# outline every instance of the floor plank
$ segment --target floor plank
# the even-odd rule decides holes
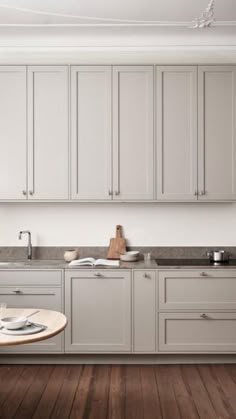
[[[169,377],[173,384],[173,387],[176,399],[179,409],[181,415],[181,419],[200,419],[191,394],[184,381],[182,373],[180,366],[174,365],[169,367]]]
[[[27,391],[31,384],[32,384],[39,369],[39,366],[25,366],[23,371],[14,385],[11,390],[11,398],[8,397],[2,405],[1,408],[1,419],[9,419],[13,418]]]
[[[39,403],[33,416],[34,419],[46,419],[50,418],[52,412],[55,405],[61,388],[63,384],[63,382],[68,370],[68,366],[63,366],[59,365],[61,366],[56,366],[51,374]]]
[[[214,409],[203,382],[199,374],[198,370],[196,366],[189,365],[185,365],[180,368],[182,369],[185,382],[189,389],[192,395],[192,397],[199,415],[201,419],[219,419]]]
[[[236,412],[236,387],[235,383],[226,369],[223,365],[215,365],[211,367],[213,368],[212,369],[228,401],[232,408],[233,412]]]
[[[11,392],[15,384],[22,373],[24,369],[24,366],[18,366],[12,365],[14,366],[9,366],[8,365],[7,370],[3,369],[3,377],[0,370],[0,408],[1,410],[1,406]]]
[[[142,391],[143,405],[143,415],[144,419],[157,419],[162,418],[160,402],[158,390],[156,381],[155,372],[153,366],[143,366],[140,368],[141,380]]]
[[[181,419],[180,414],[173,387],[173,383],[170,377],[170,366],[165,366],[161,365],[156,367],[155,368],[156,379],[157,383],[160,400],[162,415],[163,419]]]
[[[201,378],[204,383],[206,389],[213,405],[218,417],[226,419],[236,419],[234,412],[218,380],[213,367],[204,365],[205,366],[199,366],[198,368]]]
[[[41,366],[34,380],[29,388],[16,413],[15,418],[18,419],[23,419],[32,417],[38,404],[44,390],[46,386],[48,380],[53,370],[53,366]]]
[[[124,384],[123,375],[124,367],[117,365],[112,366],[110,381],[109,401],[108,410],[108,419],[124,419],[125,413],[125,399]]]
[[[141,385],[140,366],[135,366],[131,365],[125,367],[125,419],[143,419],[143,407],[142,390]]]
[[[82,374],[81,374],[79,383],[75,396],[72,408],[70,414],[70,419],[83,419],[85,414],[86,409],[89,395],[91,392],[91,387],[93,382],[94,376],[94,366],[87,365],[83,367],[83,368]]]
[[[89,419],[102,419],[106,418],[108,407],[108,400],[109,390],[111,366],[97,366],[95,372],[94,383],[89,409]]]

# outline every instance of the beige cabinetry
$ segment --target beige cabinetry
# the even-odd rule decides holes
[[[157,307],[156,284],[156,275],[155,271],[148,270],[146,271],[141,270],[139,271],[134,271],[133,288],[133,351],[136,352],[150,353],[156,351],[157,316]]]
[[[112,117],[112,70],[111,66],[72,66],[71,71],[71,195],[72,199],[84,200],[112,200],[112,131],[111,133]]]
[[[44,270],[45,271],[23,270],[16,271],[8,270],[0,272],[0,300],[7,303],[8,308],[30,308],[47,309],[62,312],[64,311],[63,296],[63,271],[57,270],[54,271]],[[32,344],[4,347],[0,348],[0,353],[62,353],[64,350],[64,333],[60,333],[60,334],[52,338]]]
[[[61,200],[68,199],[69,177],[69,140],[68,133],[69,128],[68,121],[69,117],[68,110],[68,66],[30,66],[28,69],[28,198],[35,200]]]
[[[179,200],[193,201],[197,200],[197,66],[156,66],[156,135],[157,139],[156,156],[156,172],[157,200]]]
[[[169,270],[159,272],[159,352],[236,352],[236,270],[216,270],[212,269],[204,270],[186,270]]]
[[[65,332],[65,349],[67,353],[114,352],[131,352],[131,272],[119,270],[98,270],[71,271],[67,271],[65,275],[65,312],[68,319],[68,325]]]
[[[236,196],[236,101],[236,66],[200,66],[198,69],[198,135],[199,139],[198,148],[199,196],[201,200],[235,200]]]
[[[153,200],[153,180],[154,176],[153,169],[154,159],[153,116],[153,92],[154,88],[153,71],[153,66],[115,66],[113,69],[113,168],[113,196],[115,200]]]
[[[27,110],[26,85],[27,81],[26,76],[26,66],[0,66],[0,151],[0,200],[26,200],[27,196],[27,138],[26,134]]]

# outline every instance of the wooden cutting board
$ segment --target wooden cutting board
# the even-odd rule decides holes
[[[121,235],[121,227],[122,226],[118,225],[116,227],[116,237],[110,239],[110,243],[107,255],[107,259],[120,259],[120,254],[126,252],[126,245],[125,240]]]

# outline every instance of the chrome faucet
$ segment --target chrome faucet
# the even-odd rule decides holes
[[[31,232],[27,230],[23,231],[20,231],[19,234],[19,240],[21,240],[22,236],[22,234],[28,234],[28,238],[27,255],[27,259],[32,259],[32,247],[31,236]]]

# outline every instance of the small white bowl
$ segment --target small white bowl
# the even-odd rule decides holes
[[[11,330],[17,330],[23,328],[27,323],[28,319],[23,317],[5,317],[0,320],[1,321],[1,325],[6,329]]]
[[[120,259],[123,261],[128,262],[134,262],[138,260],[139,256],[139,251],[129,251],[125,253],[120,255]]]

